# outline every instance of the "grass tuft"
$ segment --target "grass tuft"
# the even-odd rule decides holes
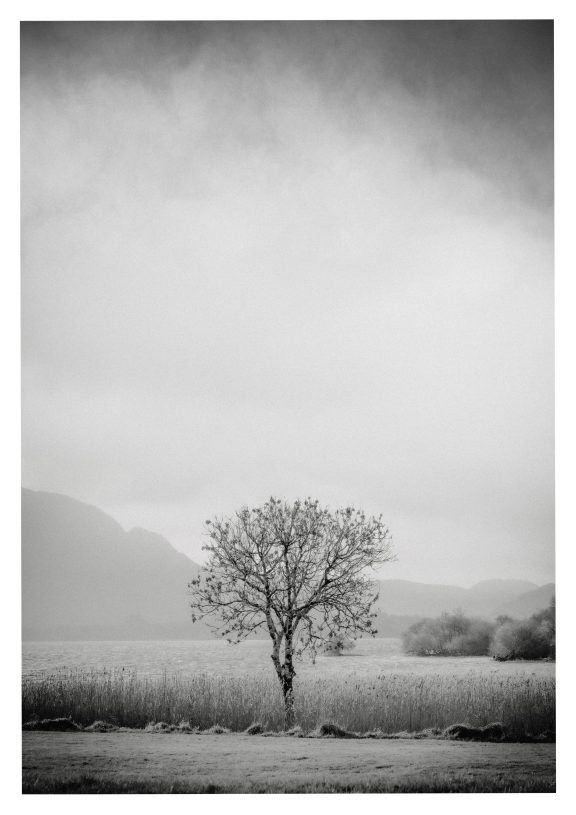
[[[332,722],[326,722],[321,724],[320,724],[315,734],[313,734],[320,738],[357,738],[357,734],[344,729],[337,724]]]
[[[98,720],[89,725],[84,729],[88,732],[113,732],[119,730],[118,726],[112,723],[100,720]]]
[[[160,722],[150,722],[144,727],[145,732],[152,733],[170,733],[174,732],[179,728],[174,724],[170,724],[161,720]]]
[[[219,724],[216,724],[202,731],[202,734],[210,735],[215,734],[230,734],[231,730]]]
[[[264,726],[260,723],[252,723],[244,732],[248,735],[261,735],[264,731]]]
[[[181,721],[177,726],[177,731],[181,733],[197,734],[200,732],[199,728],[194,726],[188,721]]]
[[[502,741],[505,737],[505,727],[500,723],[492,723],[482,727],[474,727],[464,724],[454,724],[445,729],[442,734],[443,738],[454,740],[481,741]]]
[[[285,731],[285,735],[289,736],[298,737],[304,737],[305,733],[299,725],[297,725],[287,730],[289,731]]]
[[[81,729],[79,725],[70,718],[65,717],[56,718],[34,719],[23,724],[23,730],[57,731],[69,732],[70,731],[77,731]]]

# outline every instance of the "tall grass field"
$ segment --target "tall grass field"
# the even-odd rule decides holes
[[[509,737],[518,738],[555,730],[555,679],[548,677],[472,673],[466,676],[389,674],[372,677],[334,677],[319,679],[302,678],[296,685],[296,722],[306,731],[313,730],[320,722],[333,721],[348,730],[359,732],[379,730],[385,733],[411,732],[458,723],[481,726],[498,721],[504,723]],[[152,722],[175,724],[186,721],[193,727],[206,729],[218,724],[238,733],[257,721],[267,729],[281,731],[283,726],[283,705],[279,684],[275,677],[222,677],[201,673],[185,677],[166,674],[160,677],[141,677],[134,670],[76,671],[23,679],[22,720],[68,717],[85,727],[100,719],[122,727],[141,728]]]

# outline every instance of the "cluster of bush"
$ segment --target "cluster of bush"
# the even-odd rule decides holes
[[[555,602],[553,598],[549,607],[534,614],[528,619],[520,621],[507,617],[498,617],[496,626],[490,647],[490,654],[497,660],[520,659],[555,659]]]
[[[434,619],[426,618],[415,623],[403,634],[403,644],[406,652],[421,655],[441,655],[445,656],[468,655],[484,655],[488,653],[490,645],[494,632],[494,626],[490,621],[465,616],[463,612],[457,611],[452,613],[444,613],[439,617]]]
[[[530,618],[518,621],[506,616],[498,617],[495,622],[468,617],[462,612],[445,613],[434,619],[423,619],[412,625],[403,635],[403,645],[406,652],[418,655],[463,656],[475,656],[490,655],[498,660],[531,659],[555,659],[555,604],[553,599],[548,608],[534,614]]]
[[[325,644],[322,650],[322,653],[329,656],[341,656],[346,651],[352,650],[355,646],[355,642],[342,636],[336,636],[329,639]]]

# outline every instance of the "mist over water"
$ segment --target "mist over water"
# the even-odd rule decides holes
[[[219,677],[234,676],[275,677],[270,657],[271,645],[267,640],[247,641],[233,647],[217,639],[190,642],[179,641],[145,642],[85,642],[37,643],[27,642],[23,644],[23,676],[41,678],[45,675],[108,670],[115,672],[135,673],[140,678],[177,674],[183,678],[201,673]],[[491,674],[504,677],[521,674],[539,677],[554,677],[555,662],[497,662],[488,657],[419,657],[403,653],[400,639],[361,639],[352,650],[339,657],[319,655],[314,665],[308,656],[296,661],[297,678],[307,679],[368,677],[389,674],[464,676],[472,674]]]

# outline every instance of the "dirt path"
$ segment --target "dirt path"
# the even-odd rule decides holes
[[[513,744],[461,743],[436,740],[348,740],[253,737],[242,735],[198,735],[127,733],[61,733],[23,732],[23,770],[26,777],[48,779],[66,774],[95,776],[104,780],[136,780],[228,784],[326,782],[356,783],[385,778],[397,783],[412,778],[458,776],[464,774],[468,778],[532,778],[553,779],[555,770],[555,744]]]

